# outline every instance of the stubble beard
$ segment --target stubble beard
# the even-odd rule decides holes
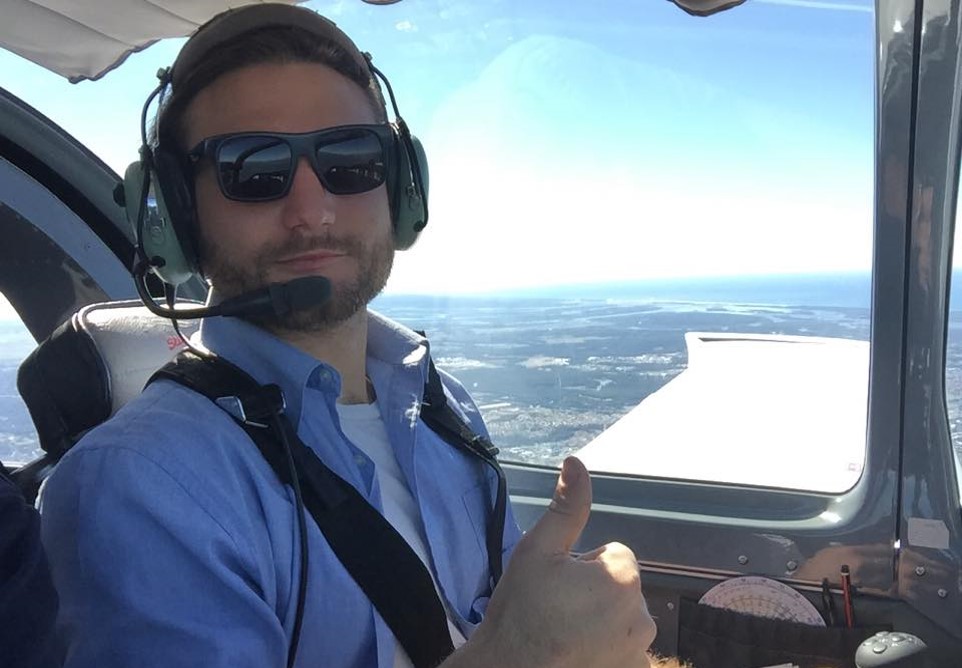
[[[393,240],[390,235],[378,239],[368,248],[356,238],[335,239],[328,235],[309,237],[297,236],[284,243],[262,249],[248,266],[223,254],[217,245],[201,239],[201,248],[205,275],[222,299],[226,299],[262,288],[270,284],[269,268],[280,258],[321,249],[343,253],[357,262],[357,277],[349,281],[331,281],[331,295],[323,304],[277,316],[273,314],[240,316],[246,320],[275,333],[291,332],[304,333],[330,331],[363,309],[384,289],[393,265],[394,253]]]

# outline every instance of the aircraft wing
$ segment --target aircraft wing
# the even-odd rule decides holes
[[[253,3],[249,0],[103,0],[79,2],[71,0],[1,0],[0,5],[0,46],[75,82],[88,79],[95,80],[119,65],[132,53],[142,50],[161,39],[188,35],[213,16],[229,8]],[[275,0],[295,5],[297,0]]]
[[[688,332],[685,337],[688,349],[688,368],[643,401],[576,454],[593,471],[836,493],[849,489],[858,481],[864,464],[869,380],[869,345],[868,341],[800,336]]]

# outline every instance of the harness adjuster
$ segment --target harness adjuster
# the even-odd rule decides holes
[[[501,450],[489,440],[481,435],[476,435],[470,440],[473,446],[482,448],[492,456],[497,456]]]
[[[214,400],[217,405],[241,423],[260,428],[268,428],[268,420],[285,412],[287,406],[285,397],[281,389],[275,384],[261,386],[260,392],[243,395],[231,395],[219,397]]]

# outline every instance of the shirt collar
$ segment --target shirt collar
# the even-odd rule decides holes
[[[284,394],[287,413],[295,426],[299,420],[304,388],[318,367],[326,367],[316,359],[261,328],[239,318],[223,317],[213,317],[203,319],[197,336],[201,345],[238,366],[254,378],[260,384],[277,384]],[[328,376],[334,385],[334,391],[339,394],[339,378],[331,368]]]
[[[369,319],[367,353],[369,359],[373,358],[392,365],[419,366],[425,359],[429,350],[429,345],[427,339],[416,332],[386,317],[375,311],[368,309]]]
[[[304,390],[309,384],[332,393],[336,398],[340,393],[340,377],[335,369],[285,342],[264,329],[238,318],[213,317],[203,319],[197,336],[201,345],[239,366],[261,384],[275,383],[283,390],[287,405],[287,413],[295,425],[299,421]],[[420,367],[428,356],[428,342],[424,337],[376,312],[369,310],[368,327],[367,364],[372,378],[377,372],[374,367]],[[378,378],[374,378],[376,385],[380,385]]]

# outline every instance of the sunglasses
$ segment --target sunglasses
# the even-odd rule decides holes
[[[395,144],[392,126],[379,124],[341,126],[305,133],[250,132],[220,135],[204,139],[187,154],[188,160],[194,165],[207,156],[212,158],[221,192],[228,199],[243,202],[264,202],[283,198],[288,194],[300,158],[306,158],[323,187],[333,195],[352,195],[374,190],[385,182],[389,150]]]

